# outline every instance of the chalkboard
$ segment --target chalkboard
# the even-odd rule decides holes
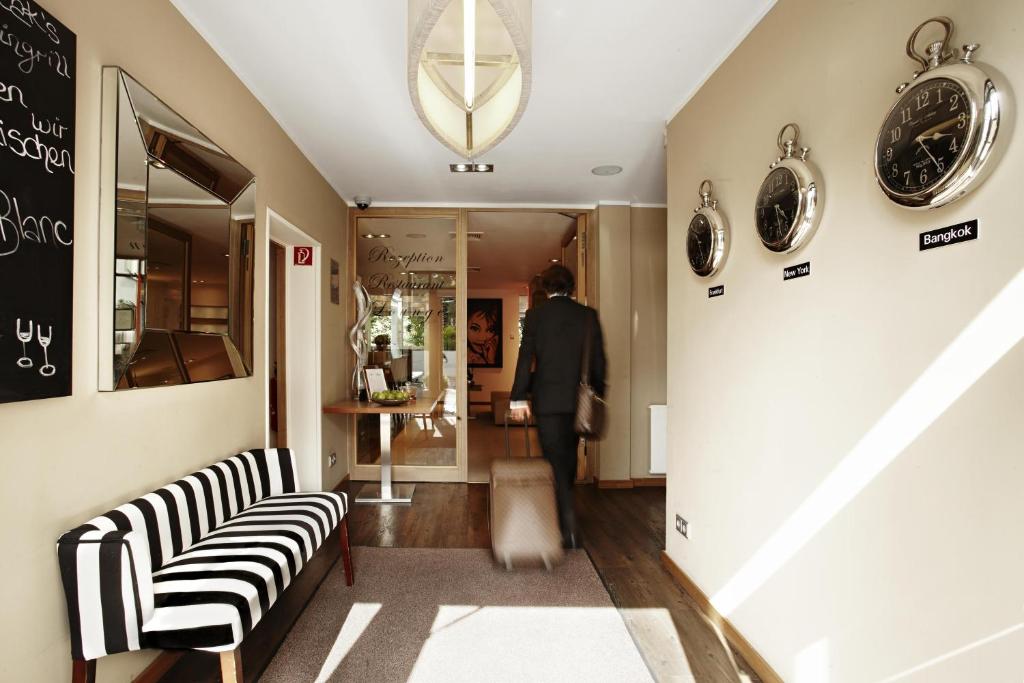
[[[75,74],[76,36],[32,0],[0,0],[0,403],[71,395],[75,105]]]

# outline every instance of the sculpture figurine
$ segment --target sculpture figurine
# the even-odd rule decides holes
[[[363,285],[360,277],[357,277],[353,284],[353,290],[356,302],[356,320],[349,334],[350,344],[355,354],[356,360],[351,383],[352,398],[358,400],[361,396],[363,389],[363,370],[367,361],[367,343],[365,325],[371,313],[370,296],[367,290]]]

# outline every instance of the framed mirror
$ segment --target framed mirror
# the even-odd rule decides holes
[[[255,195],[255,176],[120,68],[104,68],[101,215],[100,391],[174,385],[244,377],[252,375]]]

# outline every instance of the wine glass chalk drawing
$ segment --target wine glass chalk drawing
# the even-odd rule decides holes
[[[44,354],[44,364],[40,369],[40,374],[45,377],[49,377],[54,375],[56,370],[55,366],[49,363],[48,358],[48,353],[47,349],[51,342],[52,338],[52,325],[48,327],[48,332],[45,337],[41,331],[41,325],[37,325],[36,328],[38,344],[42,347]]]
[[[29,319],[27,332],[23,331],[20,317],[16,321],[16,335],[18,339],[22,344],[22,355],[17,361],[17,366],[21,368],[31,368],[33,365],[33,361],[27,354],[26,343],[31,341],[33,336],[33,322]]]

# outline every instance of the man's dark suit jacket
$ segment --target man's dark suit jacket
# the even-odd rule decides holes
[[[588,318],[590,322],[591,345],[590,384],[602,397],[605,393],[606,363],[602,332],[596,311],[565,296],[555,296],[543,304],[527,311],[510,401],[531,400],[532,411],[536,414],[575,414],[580,379],[584,337]],[[534,360],[536,365],[531,377]]]

